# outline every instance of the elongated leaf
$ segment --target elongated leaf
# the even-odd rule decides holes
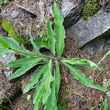
[[[74,77],[76,79],[81,83],[89,87],[93,88],[104,91],[108,91],[108,89],[100,86],[101,85],[95,84],[93,82],[93,80],[92,80],[88,78],[87,78],[85,74],[79,71],[70,65],[65,63],[63,63],[64,65],[68,67],[70,72]]]
[[[25,56],[32,56],[33,58],[33,56],[37,57],[38,56],[39,58],[39,54],[28,51],[19,50],[13,49],[12,50],[17,54],[19,54]]]
[[[12,38],[21,43],[26,44],[30,42],[22,35],[17,34],[14,29],[14,28],[11,23],[3,19],[2,22],[2,27],[9,33]]]
[[[42,48],[44,48],[49,49],[49,45],[48,42],[41,38],[40,38],[35,41],[36,45]]]
[[[93,107],[89,110],[96,110],[94,109],[98,106],[97,105]]]
[[[25,65],[19,69],[10,76],[9,75],[9,79],[13,79],[18,77],[24,74],[25,74],[25,72],[29,70],[36,65],[37,65],[37,64],[41,59],[37,60],[33,60],[33,63],[26,65]]]
[[[58,94],[60,86],[60,74],[58,62],[56,60],[55,65],[56,65],[55,78],[55,86],[56,94]]]
[[[3,40],[7,43],[8,43],[9,47],[10,45],[10,50],[13,50],[16,54],[20,54],[24,56],[30,55],[31,56],[39,56],[40,55],[41,57],[41,54],[31,52],[25,49],[25,48],[18,45],[10,38],[6,37],[0,38]],[[1,40],[0,43],[2,43]]]
[[[55,86],[55,80],[52,85],[52,89],[51,94],[48,99],[44,110],[58,110],[57,108],[57,104],[56,106],[57,102],[56,97],[55,91],[56,93]],[[51,106],[50,107],[50,105],[51,105]]]
[[[18,45],[16,44],[18,43],[13,42],[15,41],[8,37],[2,37],[1,39],[5,41],[3,42],[5,42],[9,45],[11,49],[15,49],[27,51],[25,48]],[[2,43],[1,40],[0,43]]]
[[[15,61],[13,61],[7,64],[6,66],[9,67],[23,67],[23,66],[31,64],[36,61],[37,62],[42,60],[44,58],[40,57],[36,57],[29,56],[25,57],[24,57]]]
[[[36,89],[33,97],[33,102],[34,102],[36,107],[35,110],[39,110],[37,109],[41,106],[39,106],[40,99],[43,105],[45,105],[47,101],[47,100],[51,93],[51,89],[50,85],[51,83],[54,79],[51,72],[52,72],[52,61],[50,60],[47,66],[47,68],[45,68],[44,73],[39,83],[40,83]],[[42,96],[42,101],[40,98],[39,100],[39,96],[41,98]],[[41,90],[43,90],[43,93],[41,93]]]
[[[29,31],[29,35],[31,39],[29,40],[31,40],[31,44],[32,44],[37,53],[41,53],[40,52],[37,46],[34,42],[33,38],[31,34],[31,31]]]
[[[54,25],[55,32],[56,46],[57,57],[59,60],[63,52],[64,46],[65,32],[65,30],[63,24],[64,19],[63,18],[61,15],[59,10],[55,2],[54,1],[53,9],[54,15],[54,19],[55,27]]]
[[[14,52],[12,50],[6,49],[0,49],[0,55],[5,55],[3,54]]]
[[[93,62],[91,61],[79,58],[75,58],[69,59],[64,58],[62,61],[62,62],[72,64],[70,65],[79,66],[83,66],[88,68],[101,70],[101,67],[100,67]]]
[[[108,106],[107,99],[105,99],[103,103],[101,108],[99,109],[102,110],[103,105],[104,106],[104,110],[108,110]]]
[[[47,27],[48,31],[47,29],[48,33],[49,43],[49,47],[53,55],[55,55],[55,43],[56,41],[54,37],[54,33],[52,27],[52,22],[51,21],[47,21]]]
[[[36,89],[33,96],[33,103],[35,103],[35,105],[34,110],[38,110],[40,106],[39,105],[40,100],[41,100],[44,89],[44,88],[43,84],[40,84]]]
[[[44,76],[43,75],[42,82],[44,83],[45,87],[45,91],[43,95],[42,102],[44,104],[45,104],[48,98],[51,93],[51,89],[50,84],[54,79],[52,75],[52,61],[50,60],[48,64],[48,67],[46,68]]]
[[[31,78],[24,90],[24,93],[28,92],[29,90],[33,88],[34,85],[38,84],[39,80],[41,76],[44,72],[45,69],[47,65],[43,65],[45,66],[40,66],[33,74],[31,77]]]

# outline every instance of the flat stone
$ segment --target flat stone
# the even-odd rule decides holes
[[[87,1],[83,0],[80,2],[82,3],[76,4],[75,5],[74,1],[66,0],[62,0],[61,7],[61,13],[64,18],[64,27],[66,28],[73,24],[75,24],[78,20],[80,16],[81,10],[82,12],[83,7]]]
[[[106,54],[109,50],[110,52],[110,37],[108,36],[104,37],[95,39],[92,41],[84,45],[81,49],[87,53],[92,54],[96,54],[105,53]]]
[[[86,44],[91,41],[95,39],[95,38],[104,37],[110,34],[110,12],[108,13],[103,11],[103,9],[100,10],[93,16],[88,19],[88,21],[84,21],[86,20],[81,19],[74,25],[73,25],[66,30],[68,36],[74,36],[75,39],[79,48],[83,47]]]

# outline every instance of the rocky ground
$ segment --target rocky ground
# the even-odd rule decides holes
[[[78,57],[91,60],[95,62],[96,63],[98,63],[105,53],[110,49],[109,40],[110,32],[109,34],[110,28],[110,23],[109,19],[110,17],[110,13],[108,12],[103,12],[103,8],[94,16],[87,21],[82,20],[84,19],[79,19],[80,15],[80,13],[85,3],[85,2],[82,1],[80,5],[75,5],[72,0],[69,1],[65,0],[56,0],[57,3],[65,20],[64,24],[67,29],[67,37],[65,40],[65,47],[64,51],[63,56],[69,58],[73,58]],[[23,33],[27,38],[28,36],[28,31],[31,30],[34,37],[36,38],[39,37],[35,34],[37,33],[36,25],[41,25],[41,30],[44,31],[45,29],[46,19],[53,19],[52,6],[53,0],[21,0],[21,3],[16,0],[11,0],[4,6],[2,8],[0,12],[0,25],[1,23],[1,19],[3,18],[11,22],[15,28],[16,32]],[[96,105],[98,106],[94,109],[96,110],[100,110],[100,107],[103,102],[105,98],[109,99],[110,93],[108,92],[104,92],[97,90],[89,88],[81,84],[77,81],[74,78],[68,71],[67,68],[61,65],[61,75],[62,77],[61,82],[61,86],[59,96],[59,100],[58,104],[60,108],[63,108],[60,110],[90,110],[90,108]],[[32,100],[27,101],[27,95],[31,95],[34,91],[31,91],[26,94],[22,93],[24,88],[28,82],[31,72],[28,74],[11,82],[10,83],[7,77],[8,76],[12,73],[13,70],[11,68],[5,68],[5,64],[9,61],[13,61],[15,58],[13,54],[10,55],[2,56],[0,56],[0,104],[9,107],[13,110],[32,110],[34,105],[32,104]],[[92,69],[81,68],[80,71],[84,72],[87,76],[91,78],[94,72],[94,82],[99,84],[105,87],[107,87],[107,82],[110,78],[110,56],[106,56],[108,57],[101,62],[100,66],[104,69],[101,71],[96,71],[90,70]],[[4,31],[1,25],[0,26],[0,37],[4,36],[8,36],[8,33]],[[110,102],[108,99],[108,104],[109,106],[108,110],[110,109]],[[73,25],[71,27],[67,28],[67,27],[71,25]],[[8,69],[8,73],[7,74],[7,69]],[[10,70],[11,72],[10,74],[9,72]],[[74,25],[72,24],[77,23]],[[81,47],[81,49],[78,48]],[[109,85],[108,88],[110,88]],[[67,4],[69,5],[64,5]],[[99,14],[102,13],[104,14]],[[102,24],[100,23],[103,22]]]

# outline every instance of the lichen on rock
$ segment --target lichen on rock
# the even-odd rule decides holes
[[[101,7],[99,3],[95,0],[89,0],[84,7],[82,13],[81,17],[85,19],[86,20],[88,20],[88,17],[90,17],[94,15]]]

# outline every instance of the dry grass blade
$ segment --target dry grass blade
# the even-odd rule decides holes
[[[85,97],[76,91],[75,91],[71,88],[66,85],[64,86],[69,89],[70,92],[81,97],[87,101],[87,102],[91,101]]]

